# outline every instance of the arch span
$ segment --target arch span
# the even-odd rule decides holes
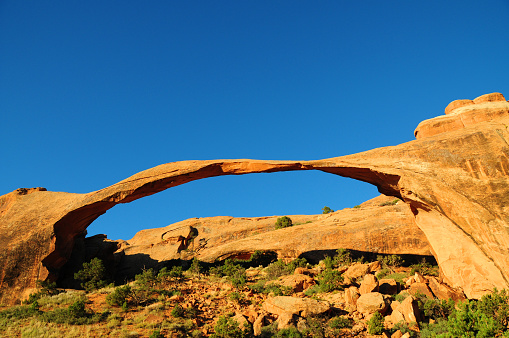
[[[469,298],[477,298],[495,287],[504,288],[508,286],[509,272],[509,186],[508,174],[509,152],[509,132],[505,126],[509,124],[509,117],[495,121],[481,122],[475,126],[420,139],[392,147],[380,148],[358,154],[313,161],[210,160],[206,161],[187,161],[164,164],[139,173],[109,187],[86,194],[76,194],[23,189],[0,197],[0,238],[6,249],[0,253],[0,259],[3,263],[0,273],[0,288],[3,296],[17,294],[34,285],[36,279],[43,279],[56,272],[66,261],[71,253],[75,237],[83,232],[95,219],[118,203],[126,203],[181,184],[207,177],[300,170],[318,170],[371,183],[383,194],[399,197],[411,206],[417,224],[428,238],[445,279],[452,287],[461,287]]]

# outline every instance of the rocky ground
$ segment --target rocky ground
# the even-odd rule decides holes
[[[287,263],[280,260],[268,264],[263,253],[258,252],[248,261],[227,261],[220,265],[210,266],[195,260],[185,272],[178,266],[158,271],[148,270],[137,276],[136,280],[123,286],[113,286],[92,290],[101,284],[89,278],[91,291],[63,290],[59,293],[47,285],[25,305],[3,309],[0,313],[0,335],[7,337],[97,337],[101,336],[122,337],[248,337],[414,337],[419,335],[422,328],[439,319],[440,315],[431,313],[424,305],[434,304],[441,310],[448,309],[441,300],[461,301],[465,299],[461,290],[453,290],[440,282],[437,268],[424,261],[417,265],[406,266],[399,256],[378,256],[377,260],[366,262],[361,258],[354,262],[348,250],[338,250],[337,254],[313,266],[300,259]],[[76,310],[81,301],[85,309]]]

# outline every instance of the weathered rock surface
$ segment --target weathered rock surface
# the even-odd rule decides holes
[[[509,179],[509,105],[500,94],[490,94],[473,100],[474,104],[462,105],[448,111],[447,115],[425,121],[416,128],[417,140],[392,147],[379,148],[357,154],[315,161],[270,161],[236,160],[186,161],[166,164],[144,171],[104,189],[86,194],[78,194],[21,189],[0,197],[0,241],[4,249],[0,254],[0,278],[1,302],[8,303],[20,296],[24,290],[34,285],[36,279],[55,278],[61,268],[70,257],[75,241],[96,218],[118,203],[126,203],[190,181],[208,177],[297,170],[318,170],[367,182],[377,186],[380,192],[403,199],[412,209],[417,225],[426,235],[443,274],[445,282],[454,287],[461,287],[469,298],[477,298],[496,287],[505,288],[509,286]],[[282,229],[290,233],[294,229]]]
[[[323,258],[323,253],[340,248],[371,252],[425,255],[431,255],[430,247],[422,231],[415,225],[413,215],[408,205],[401,202],[396,205],[383,207],[379,205],[395,199],[393,197],[379,196],[362,204],[360,208],[350,208],[323,215],[289,215],[295,225],[290,228],[274,230],[277,216],[250,218],[217,217],[189,219],[166,227],[140,231],[131,240],[123,241],[115,254],[118,258],[120,274],[134,276],[142,266],[150,267],[156,263],[174,259],[191,259],[195,257],[202,261],[211,262],[228,258],[243,258],[248,259],[255,250],[273,251],[279,258],[291,260],[304,254],[310,258],[317,256],[316,261]],[[180,241],[168,242],[164,236],[180,233]]]
[[[304,318],[326,312],[330,309],[330,305],[328,302],[307,298],[300,298],[288,296],[275,296],[267,299],[263,305],[263,309],[268,312],[280,316],[286,313],[297,315]]]

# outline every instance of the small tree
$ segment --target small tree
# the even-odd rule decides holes
[[[80,284],[87,292],[104,287],[107,285],[106,281],[104,280],[106,272],[104,265],[101,259],[96,257],[92,259],[89,263],[83,263],[83,269],[74,274],[74,279],[84,281]]]
[[[285,216],[281,217],[279,217],[276,222],[275,227],[276,231],[278,229],[289,227],[293,225],[292,221],[289,217]]]
[[[333,210],[327,206],[326,206],[322,209],[322,213],[325,214],[332,213],[335,211]]]

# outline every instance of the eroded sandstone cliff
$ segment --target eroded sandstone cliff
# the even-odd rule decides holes
[[[391,147],[380,148],[357,154],[313,161],[277,161],[231,160],[189,161],[169,163],[146,170],[109,187],[86,194],[76,194],[35,190],[18,190],[0,197],[0,242],[5,246],[0,255],[1,266],[0,277],[1,302],[8,303],[19,297],[39,279],[54,278],[71,255],[75,239],[99,216],[118,203],[126,203],[190,181],[208,177],[296,170],[318,170],[363,181],[376,185],[381,193],[400,198],[410,206],[417,225],[425,234],[447,282],[454,287],[461,287],[469,298],[476,298],[494,288],[508,288],[509,272],[509,213],[508,206],[509,179],[509,104],[501,94],[495,93],[482,96],[467,104],[455,103],[446,111],[447,115],[425,121],[418,126],[416,133],[417,140]]]

